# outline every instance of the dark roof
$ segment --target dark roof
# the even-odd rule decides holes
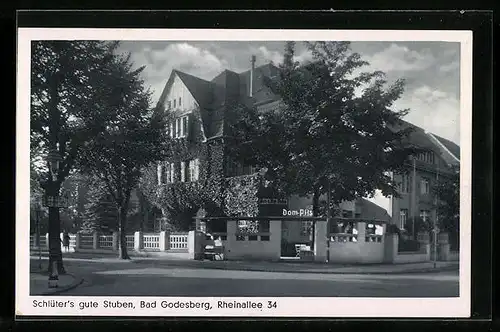
[[[212,101],[213,95],[212,97],[213,91],[213,83],[210,82],[189,74],[176,70],[174,70],[190,92],[198,103],[199,103],[201,107],[207,107]]]
[[[451,141],[434,134],[433,135],[434,137],[450,151],[452,155],[458,159],[460,159],[460,148],[458,145]]]
[[[360,207],[361,214],[360,218],[365,219],[374,219],[387,221],[391,220],[387,210],[372,202],[364,198],[356,199],[356,205]]]

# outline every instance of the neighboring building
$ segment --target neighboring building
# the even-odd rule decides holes
[[[447,181],[460,164],[460,147],[452,142],[404,121],[403,126],[410,126],[414,128],[409,138],[410,142],[428,151],[409,159],[407,163],[407,171],[402,174],[393,174],[395,181],[399,183],[399,188],[400,198],[392,198],[392,223],[396,224],[399,228],[411,232],[413,231],[411,220],[416,217],[431,223],[436,221],[436,196],[433,189],[439,181]]]

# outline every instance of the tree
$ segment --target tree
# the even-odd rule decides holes
[[[93,181],[88,193],[88,201],[85,206],[84,221],[80,230],[84,233],[101,232],[106,232],[113,231],[118,229],[118,215],[115,203],[105,187],[101,182]]]
[[[105,126],[103,131],[97,134],[94,140],[88,142],[82,151],[79,165],[84,173],[96,176],[103,184],[116,207],[118,216],[119,248],[119,259],[129,259],[126,243],[126,237],[127,215],[129,210],[131,193],[138,183],[142,168],[152,162],[161,158],[165,136],[165,125],[160,117],[153,111],[153,117],[149,109],[150,99],[150,92],[145,89],[143,80],[139,77],[144,67],[133,70],[129,54],[125,56],[116,54],[105,70],[107,75],[102,83],[102,88],[106,94],[100,101],[99,107],[114,116]]]
[[[437,207],[438,225],[440,229],[450,233],[450,240],[457,242],[452,244],[458,244],[460,219],[460,175],[458,167],[452,167],[452,173],[447,177],[443,175],[438,183],[434,188],[434,193],[437,197]]]
[[[359,54],[350,51],[348,42],[323,42],[305,43],[314,56],[311,64],[303,65],[293,61],[294,42],[287,42],[285,49],[284,61],[279,70],[279,78],[267,83],[281,99],[281,106],[275,111],[260,113],[254,108],[241,113],[240,117],[232,126],[232,141],[230,153],[247,164],[252,164],[267,169],[266,178],[285,194],[312,195],[314,216],[320,215],[320,196],[330,191],[332,204],[347,200],[373,195],[376,189],[380,189],[384,195],[397,195],[396,186],[387,172],[402,169],[406,158],[418,150],[404,141],[409,130],[395,130],[400,120],[409,110],[391,110],[393,103],[403,93],[404,81],[400,79],[388,87],[383,73],[379,71],[356,74],[368,63],[361,59]]]
[[[93,139],[101,131],[110,114],[97,106],[98,102],[108,90],[100,84],[106,75],[105,68],[118,44],[95,41],[34,41],[32,45],[31,64],[31,74],[30,145],[32,161],[35,166],[45,195],[53,197],[59,197],[61,185],[74,169],[79,153],[85,142]],[[53,262],[57,262],[58,273],[64,273],[60,243],[60,219],[58,207],[49,207],[49,272],[52,272]],[[49,171],[47,156],[50,151],[55,151],[62,159],[54,179]]]

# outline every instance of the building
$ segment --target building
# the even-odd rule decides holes
[[[404,121],[403,126],[411,126],[413,130],[409,138],[412,143],[422,148],[428,150],[410,159],[407,163],[406,172],[399,174],[393,174],[395,181],[399,183],[399,191],[401,198],[391,198],[392,218],[392,223],[396,224],[399,228],[412,234],[414,233],[412,220],[420,218],[423,221],[431,224],[437,221],[436,206],[437,197],[433,188],[441,181],[447,181],[451,176],[460,167],[460,147],[454,143],[448,140],[420,128]]]
[[[240,73],[226,70],[209,81],[187,74],[177,70],[173,70],[162,92],[158,105],[168,118],[168,132],[172,138],[186,142],[184,151],[170,160],[158,164],[157,179],[160,189],[181,185],[195,192],[202,180],[220,178],[219,182],[215,181],[208,185],[212,188],[214,204],[220,207],[219,213],[225,215],[256,216],[269,214],[268,205],[272,205],[277,209],[273,211],[279,215],[282,207],[291,210],[310,210],[311,199],[292,196],[281,202],[268,203],[272,198],[272,194],[267,194],[260,178],[252,176],[257,174],[257,170],[252,167],[240,165],[228,159],[225,143],[230,123],[239,110],[238,105],[253,105],[260,111],[272,110],[279,105],[280,98],[267,87],[266,81],[278,75],[278,68],[271,64],[255,67],[255,57],[251,57],[251,70]],[[395,180],[401,183],[402,198],[392,200],[392,218],[384,209],[365,199],[344,203],[340,208],[340,216],[353,218],[376,219],[397,224],[402,228],[408,228],[406,221],[411,216],[417,214],[425,219],[429,218],[435,212],[431,188],[438,175],[445,176],[449,170],[448,164],[458,163],[459,159],[456,154],[458,147],[452,143],[432,134],[424,132],[421,128],[415,127],[415,132],[409,139],[414,143],[430,150],[415,160],[414,174],[394,174]],[[310,222],[290,222],[284,221],[282,229],[283,237],[291,242],[308,242],[311,237]],[[253,228],[252,223],[241,221],[239,225],[241,229]],[[187,214],[194,215],[199,211],[194,209]],[[158,196],[166,192],[160,190]]]

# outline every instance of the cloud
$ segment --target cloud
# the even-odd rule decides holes
[[[459,144],[460,140],[459,121],[460,123],[460,104],[459,99],[448,93],[437,89],[434,89],[426,85],[421,85],[410,92],[395,102],[395,107],[400,109],[409,108],[411,112],[404,118],[408,121],[433,133],[437,134],[454,142]]]
[[[153,102],[157,101],[172,70],[175,69],[187,72],[189,74],[205,79],[210,80],[228,67],[227,61],[218,57],[206,49],[200,47],[196,47],[188,43],[177,43],[169,44],[165,47],[161,49],[153,49],[149,47],[144,47],[141,51],[132,53],[132,59],[137,67],[144,65],[146,66],[143,76],[149,86],[150,84],[153,94]]]
[[[370,67],[374,70],[380,70],[385,72],[392,71],[418,71],[427,69],[435,63],[435,58],[429,49],[424,49],[419,52],[411,49],[406,46],[403,46],[393,43],[386,48],[372,55],[366,56],[363,58],[370,63]]]
[[[450,72],[454,72],[458,70],[460,65],[458,59],[457,61],[453,61],[449,63],[442,65],[439,67],[439,71],[445,73]]]
[[[252,50],[257,53],[256,55],[264,60],[264,62],[268,62],[272,61],[275,64],[279,64],[283,62],[284,53],[277,51],[270,50],[265,46],[261,46],[256,49]],[[314,58],[312,54],[308,49],[303,49],[299,53],[294,55],[294,60],[302,64],[309,62]]]

